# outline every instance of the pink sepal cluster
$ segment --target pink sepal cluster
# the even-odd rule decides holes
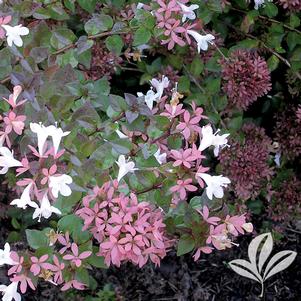
[[[13,134],[18,135],[22,135],[25,125],[26,116],[19,114],[17,108],[26,102],[26,100],[19,100],[17,104],[17,100],[22,92],[22,86],[15,86],[13,89],[13,94],[9,95],[9,99],[4,98],[5,101],[10,105],[11,109],[3,116],[0,115],[0,123],[2,120],[2,124],[0,124],[0,146],[6,143],[9,148],[13,145],[11,139],[14,137]],[[9,17],[4,17],[4,20],[8,18]],[[1,29],[0,31],[0,39],[1,37]],[[0,25],[1,25],[1,20],[3,17],[0,20]],[[0,30],[2,27],[0,26]]]
[[[251,233],[253,230],[253,226],[251,223],[247,223],[246,219],[245,214],[232,216],[228,215],[223,219],[217,216],[210,216],[210,212],[208,207],[204,206],[201,210],[197,209],[198,213],[202,216],[202,219],[205,224],[201,223],[203,226],[208,226],[208,235],[205,242],[205,246],[198,246],[195,253],[193,257],[196,262],[202,253],[209,254],[215,249],[220,250],[225,250],[226,248],[230,248],[234,245],[237,245],[233,242],[233,238],[246,233]]]
[[[168,50],[172,49],[177,45],[182,47],[186,45],[192,43],[186,31],[197,26],[197,23],[193,23],[186,21],[182,22],[183,11],[180,4],[185,4],[190,1],[182,0],[173,0],[169,1],[165,0],[156,0],[155,2],[160,6],[155,10],[155,14],[157,21],[157,26],[163,30],[164,39],[162,39],[161,44],[163,45],[167,44]]]
[[[122,262],[129,261],[142,267],[149,259],[158,266],[161,260],[166,254],[167,250],[171,243],[165,236],[165,225],[163,222],[163,215],[160,209],[156,209],[150,204],[146,202],[139,203],[136,195],[132,192],[129,197],[117,191],[118,183],[114,181],[105,183],[101,188],[95,187],[92,194],[87,196],[83,200],[84,207],[75,212],[84,220],[84,230],[88,229],[99,243],[99,256],[104,256],[105,262],[109,267],[110,263],[119,267]]]

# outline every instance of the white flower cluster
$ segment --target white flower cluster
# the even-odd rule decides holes
[[[36,209],[33,214],[33,219],[38,218],[41,220],[41,216],[47,219],[53,214],[51,213],[61,214],[60,210],[51,205],[48,196],[48,192],[46,191],[43,196],[39,206],[36,202],[32,201],[31,194],[35,184],[32,179],[23,191],[22,196],[18,199],[14,199],[10,204],[18,207],[19,208],[25,209],[29,206]],[[46,127],[41,123],[30,123],[30,130],[37,135],[38,145],[38,149],[40,157],[43,158],[45,151],[47,138],[51,136],[54,154],[57,155],[61,139],[69,134],[71,132],[63,132],[63,130],[53,125]],[[54,198],[58,198],[59,194],[66,196],[70,196],[72,192],[69,186],[72,182],[72,178],[68,175],[63,174],[59,175],[50,175],[48,179],[49,190]],[[12,166],[22,166],[21,162],[14,160],[12,154],[5,150],[6,156],[3,164],[5,169]],[[1,165],[1,156],[0,158],[0,167]]]
[[[229,134],[218,135],[220,130],[218,130],[214,133],[211,125],[207,125],[203,127],[201,133],[202,137],[199,148],[200,151],[203,151],[209,147],[214,146],[214,155],[217,157],[221,148],[228,146],[227,142],[228,142],[227,138]],[[221,175],[217,176],[212,176],[208,174],[204,173],[197,173],[196,176],[204,180],[207,186],[206,191],[207,196],[211,201],[214,195],[217,198],[222,198],[224,195],[223,187],[227,187],[231,183],[230,179]]]

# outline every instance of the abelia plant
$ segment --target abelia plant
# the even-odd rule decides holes
[[[7,281],[0,285],[3,300],[21,300],[21,294],[33,293],[43,281],[63,291],[90,289],[95,283],[93,269],[119,268],[124,264],[133,264],[137,269],[151,264],[157,268],[174,249],[179,256],[189,253],[193,260],[206,259],[208,254],[239,246],[236,238],[261,229],[253,229],[253,221],[262,215],[268,225],[287,227],[295,224],[300,217],[298,162],[300,158],[300,86],[300,6],[298,1],[220,1],[156,0],[143,2],[82,0],[47,1],[16,1],[0,1],[0,186],[0,216],[7,234],[0,244],[0,265],[7,269]]]

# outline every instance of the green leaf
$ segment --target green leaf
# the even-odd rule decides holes
[[[222,79],[218,78],[213,79],[211,77],[207,83],[206,87],[209,92],[213,94],[219,93],[220,90],[221,80]]]
[[[274,3],[270,2],[266,2],[263,10],[266,15],[271,18],[275,17],[278,13],[278,8]]]
[[[50,16],[52,19],[60,21],[67,20],[69,19],[69,16],[64,9],[60,3],[59,4],[49,7],[49,10]]]
[[[83,220],[79,217],[73,214],[72,214],[65,216],[58,221],[58,229],[61,231],[65,232],[69,231],[69,232],[76,243],[81,244],[89,240],[90,236],[89,232],[85,231],[82,230],[83,224]]]
[[[235,117],[230,120],[228,124],[228,126],[230,129],[237,130],[241,128],[243,120],[242,116],[237,116],[239,117]]]
[[[81,36],[78,40],[76,44],[77,48],[77,54],[79,55],[85,52],[90,49],[93,45],[93,41],[92,40],[88,40],[87,36]]]
[[[286,39],[287,41],[288,47],[289,45],[289,50],[292,51],[295,47],[297,45],[301,45],[301,35],[295,32],[289,32]]]
[[[11,231],[8,235],[7,239],[6,240],[7,242],[12,243],[16,242],[20,242],[23,238],[22,238],[20,233],[15,231]]]
[[[89,274],[87,270],[88,269],[86,269],[82,267],[78,268],[77,267],[75,275],[75,279],[82,283],[83,283],[88,286],[89,286]]]
[[[97,162],[97,166],[98,166],[102,169],[107,169],[113,166],[115,162],[116,159],[115,158],[112,154],[112,146],[108,143],[103,143],[101,146],[94,151],[90,158],[96,160]]]
[[[300,21],[299,17],[295,14],[290,14],[290,16],[289,25],[294,28],[298,27],[299,25],[300,27]]]
[[[64,0],[64,4],[66,8],[70,10],[74,13],[75,11],[75,1],[77,0]]]
[[[82,8],[91,14],[94,12],[97,0],[77,0],[78,3],[81,7]]]
[[[189,234],[185,234],[181,236],[179,242],[178,241],[177,252],[177,256],[181,256],[192,251],[193,250],[195,246],[195,242],[192,236],[188,235]]]
[[[173,135],[168,137],[167,141],[168,143],[168,147],[172,149],[180,149],[182,146],[183,142],[182,137],[178,134],[173,134]]]
[[[1,79],[5,77],[11,73],[12,69],[12,56],[8,48],[2,48],[4,49],[0,50],[0,77]]]
[[[190,81],[188,77],[186,76],[181,76],[178,82],[178,91],[181,92],[189,92],[190,90]]]
[[[86,262],[91,265],[97,268],[107,269],[108,268],[104,262],[104,257],[95,255],[98,251],[98,249],[97,247],[93,247],[93,252],[91,256],[86,259]]]
[[[272,55],[267,61],[268,67],[270,71],[271,72],[277,69],[277,68],[279,64],[279,62],[280,62],[278,57],[274,55]]]
[[[148,29],[141,27],[135,32],[134,37],[133,46],[138,46],[144,44],[145,44],[149,41],[151,37],[151,33]]]
[[[247,203],[248,208],[250,209],[253,214],[257,214],[257,215],[261,214],[261,213],[264,208],[264,206],[261,200],[257,199],[258,200],[249,200]]]
[[[189,205],[194,209],[202,209],[204,205],[203,200],[201,196],[197,196],[193,197],[189,202]]]
[[[82,195],[82,193],[80,192],[74,191],[71,196],[65,197],[64,197],[60,195],[59,196],[55,203],[55,207],[59,209],[62,213],[62,214],[66,214],[71,212],[74,205],[81,199]]]
[[[78,61],[77,56],[74,49],[71,49],[62,54],[57,56],[57,60],[56,61],[59,66],[63,67],[69,64],[74,68],[78,65]]]
[[[190,72],[191,72],[193,76],[197,77],[203,72],[204,68],[204,64],[202,60],[198,57],[195,57],[190,66]]]
[[[79,123],[81,125],[85,125],[87,126],[90,125],[92,129],[93,127],[97,127],[97,126],[100,121],[100,120],[99,116],[97,112],[93,107],[90,102],[86,102],[86,103],[73,113],[72,117],[72,121]]]
[[[110,91],[110,83],[106,77],[104,77],[94,82],[94,88],[93,92],[99,94],[105,95],[109,95]]]
[[[66,28],[61,28],[54,31],[53,32],[50,41],[51,46],[57,50],[73,43],[76,39],[76,37],[72,31]]]
[[[131,151],[132,145],[132,144],[129,140],[125,139],[117,139],[119,140],[110,141],[110,145],[111,144],[113,149],[119,154],[127,154]]]
[[[135,20],[136,18],[139,22],[140,26],[142,26],[146,28],[152,30],[155,26],[156,24],[155,17],[151,14],[152,13],[142,9],[140,9],[136,11]]]
[[[49,19],[51,17],[50,14],[50,10],[46,8],[41,8],[43,7],[36,9],[33,15],[34,18],[37,19],[42,19],[40,20]]]
[[[21,229],[21,226],[17,219],[14,217],[13,217],[11,221],[11,223],[14,228],[14,229],[19,230]]]
[[[109,36],[105,41],[106,47],[112,52],[116,55],[118,56],[120,55],[124,44],[122,38],[118,35],[112,35],[114,36]]]
[[[30,247],[34,249],[37,249],[43,247],[47,247],[48,245],[48,239],[46,235],[46,234],[41,231],[37,230],[33,230],[27,229],[26,231],[26,235],[27,241]]]
[[[112,28],[113,24],[113,20],[110,16],[102,14],[95,14],[92,19],[91,19],[85,23],[84,27],[86,32],[90,35],[95,35],[102,32],[106,31]]]

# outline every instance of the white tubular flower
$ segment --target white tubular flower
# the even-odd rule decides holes
[[[24,36],[29,34],[29,29],[26,27],[24,27],[20,24],[16,26],[4,25],[0,25],[5,29],[7,38],[7,42],[10,47],[14,44],[19,47],[23,46],[23,42],[21,36]]]
[[[187,6],[179,2],[178,3],[178,4],[181,8],[183,16],[182,17],[182,22],[184,22],[187,20],[185,19],[194,20],[196,17],[196,15],[194,11],[195,10],[199,8],[199,5],[194,4],[189,6]]]
[[[20,282],[11,282],[11,284],[7,286],[5,285],[0,285],[0,292],[4,293],[3,294],[2,301],[10,301],[14,300],[17,301],[21,301],[21,295],[17,292],[18,284]]]
[[[227,137],[231,134],[228,134],[218,135],[219,129],[214,134],[211,125],[207,125],[207,126],[202,127],[201,134],[202,132],[202,138],[200,143],[199,150],[202,151],[211,146],[214,146],[214,155],[217,157],[219,153],[220,148],[227,146],[227,141],[228,143]]]
[[[281,161],[280,163],[281,159],[281,152],[278,152],[275,154],[274,161],[277,167],[280,167],[281,165]]]
[[[154,156],[160,165],[166,163],[166,159],[167,155],[166,153],[162,153],[161,155],[160,150],[160,148],[158,148],[158,149],[154,155]]]
[[[145,4],[140,2],[139,2],[136,7],[136,9],[143,9],[143,8]]]
[[[258,7],[264,6],[265,2],[265,0],[254,0],[254,9],[258,10],[260,8]],[[272,2],[272,0],[269,0],[269,2]]]
[[[70,131],[65,132],[64,133],[62,129],[57,127],[53,125],[49,126],[47,128],[48,135],[52,137],[53,144],[54,148],[55,154],[57,154],[61,140],[64,137],[70,134]]]
[[[116,134],[118,135],[120,139],[128,139],[128,136],[124,134],[124,133],[119,130],[119,125],[117,121],[114,123],[118,125],[118,129],[115,130]]]
[[[157,95],[153,90],[149,90],[146,94],[145,96],[143,93],[139,92],[137,93],[138,97],[143,97],[144,95],[146,104],[148,106],[151,111],[153,108],[153,103],[158,99]]]
[[[118,129],[115,131],[117,135],[118,135],[120,139],[126,139],[129,137],[127,136]]]
[[[43,199],[42,199],[40,207],[36,204],[35,205],[35,210],[32,217],[34,219],[38,217],[39,219],[38,218],[39,223],[41,221],[41,217],[43,217],[47,219],[54,213],[60,215],[61,213],[61,211],[50,204],[47,194],[48,193],[45,193]]]
[[[126,160],[124,155],[120,155],[117,162],[116,160],[116,162],[119,167],[118,177],[117,178],[118,182],[128,173],[132,173],[136,170],[138,170],[138,168],[135,168],[135,163],[131,161],[127,160]]]
[[[227,187],[231,182],[227,177],[223,177],[222,175],[218,176],[212,176],[208,174],[204,173],[197,173],[196,175],[204,180],[207,186],[206,189],[206,194],[211,201],[214,195],[217,198],[222,198],[224,195],[223,187]]]
[[[33,133],[37,134],[38,142],[38,148],[40,156],[42,156],[44,151],[44,146],[47,139],[49,135],[48,130],[47,126],[46,128],[42,123],[30,123],[30,128]]]
[[[161,81],[154,78],[150,81],[151,85],[156,89],[156,99],[159,100],[161,99],[163,95],[164,89],[168,87],[169,83],[169,81],[168,77],[164,76],[163,76]]]
[[[216,38],[211,34],[202,35],[192,30],[187,30],[188,35],[189,34],[196,40],[198,49],[198,53],[200,53],[200,50],[207,51],[208,49],[208,44],[213,44],[213,42],[212,41]]]
[[[2,167],[2,169],[0,169],[0,174],[6,174],[9,168],[14,167],[18,167],[23,166],[21,162],[13,158],[13,151],[11,151],[6,147],[0,147],[0,167]]]
[[[51,189],[52,195],[56,198],[58,198],[58,195],[59,193],[64,196],[70,196],[72,192],[69,186],[72,182],[73,181],[71,177],[69,175],[63,174],[64,175],[56,176],[50,176],[49,179],[49,188]]]
[[[11,259],[10,254],[11,254],[10,247],[9,243],[5,243],[3,251],[1,248],[0,251],[0,266],[5,265],[13,265],[16,263]]]
[[[15,199],[9,204],[14,205],[15,205],[19,208],[25,209],[28,207],[26,206],[35,207],[36,205],[36,203],[31,200],[30,196],[30,192],[33,184],[31,182],[24,190],[20,198],[21,199]]]

